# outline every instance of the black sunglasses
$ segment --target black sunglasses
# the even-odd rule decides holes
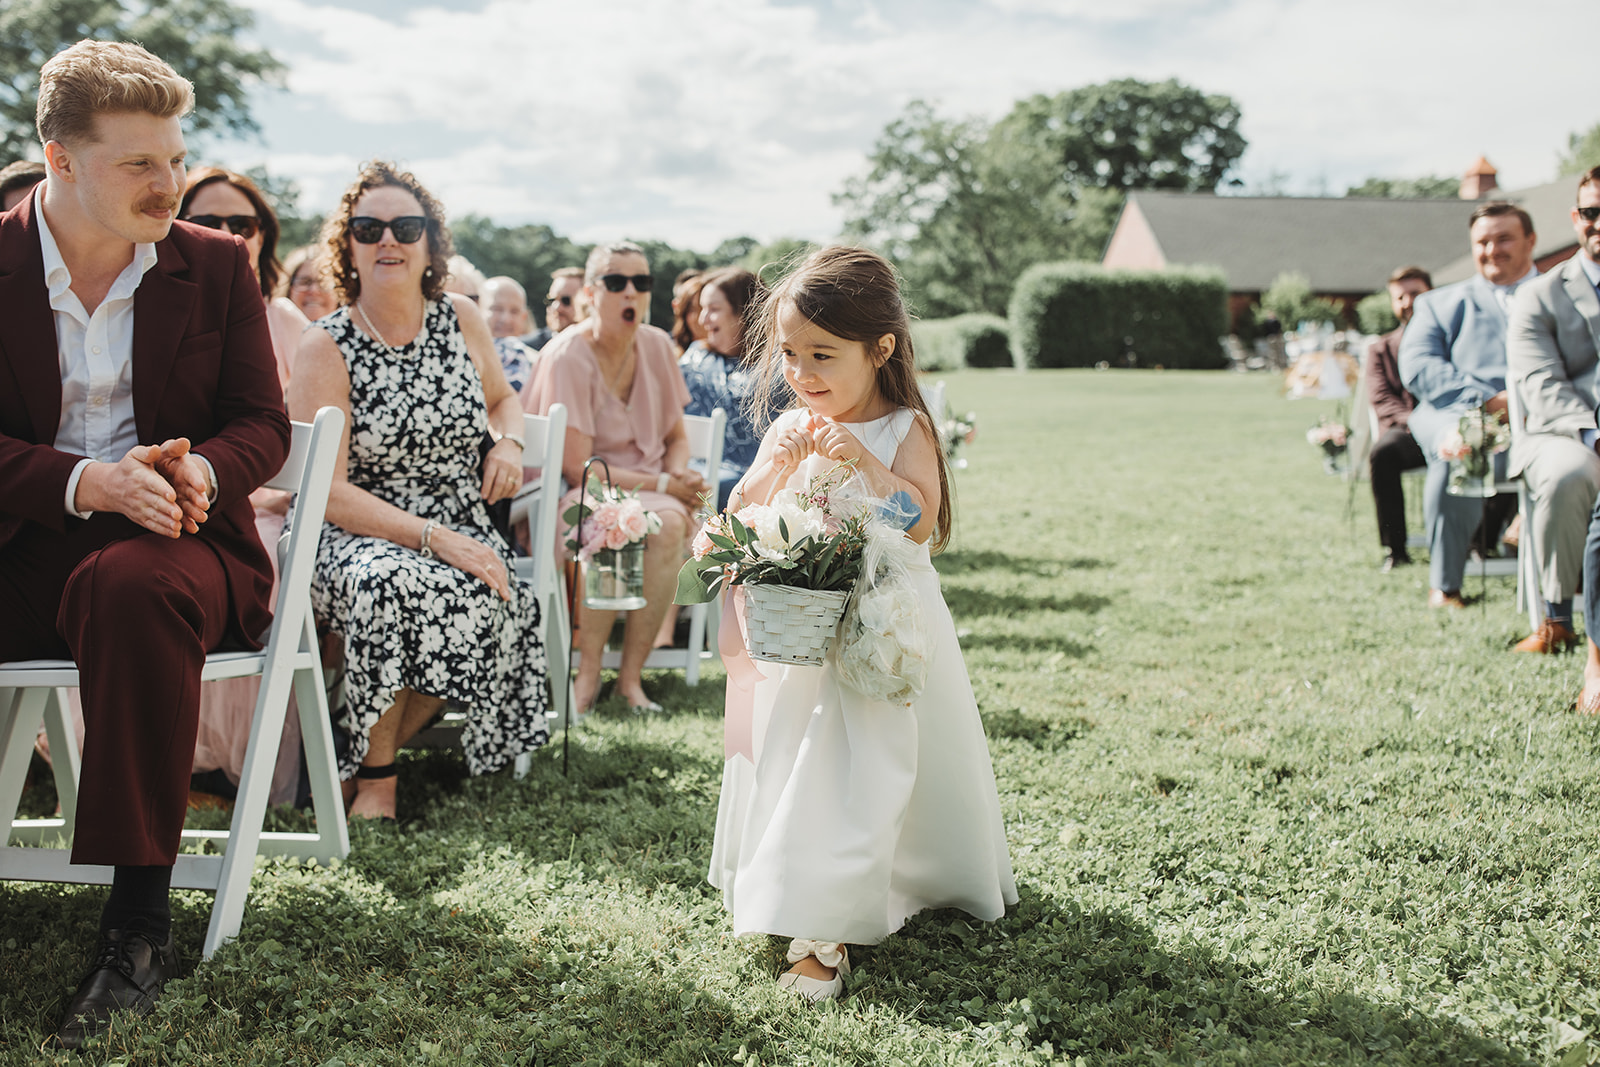
[[[558,304],[564,307],[572,306],[572,295],[562,295],[558,297],[549,297],[546,302],[546,306]]]
[[[1600,206],[1589,206],[1585,207],[1576,207],[1575,210],[1579,216],[1587,222],[1592,224],[1600,220]]]
[[[425,216],[403,216],[388,220],[365,216],[356,216],[349,220],[349,232],[356,241],[363,244],[376,244],[381,240],[385,229],[390,230],[397,242],[408,245],[417,242],[424,233],[428,221]]]
[[[260,219],[253,215],[242,215],[222,216],[206,214],[187,217],[186,221],[209,229],[221,229],[226,227],[229,232],[247,240],[254,237],[260,231]]]
[[[631,280],[637,292],[643,294],[651,292],[653,285],[653,275],[649,274],[626,275],[618,273],[601,275],[598,279],[610,293],[622,293]]]

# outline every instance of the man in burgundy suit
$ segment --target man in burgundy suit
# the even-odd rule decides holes
[[[85,40],[51,59],[41,71],[37,116],[48,172],[32,197],[0,217],[0,591],[0,661],[70,656],[79,664],[86,728],[72,861],[116,868],[92,965],[71,1002],[57,1039],[76,1048],[117,1010],[147,1011],[177,966],[167,897],[185,812],[196,733],[201,669],[207,651],[224,645],[255,648],[270,620],[270,567],[247,496],[284,463],[290,436],[261,298],[243,242],[229,234],[173,223],[185,180],[181,118],[193,105],[193,88],[160,60],[134,45]]]
[[[1385,551],[1383,571],[1411,562],[1407,548],[1404,501],[1401,476],[1404,471],[1426,466],[1426,458],[1409,431],[1408,418],[1417,401],[1402,386],[1397,367],[1400,340],[1412,313],[1412,303],[1416,296],[1432,288],[1430,275],[1419,266],[1398,268],[1390,277],[1387,284],[1392,309],[1401,326],[1373,342],[1367,351],[1363,375],[1371,405],[1378,419],[1379,436],[1370,453],[1370,474],[1380,540]]]

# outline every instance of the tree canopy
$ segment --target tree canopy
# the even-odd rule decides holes
[[[1600,165],[1600,123],[1597,123],[1586,131],[1569,135],[1568,150],[1561,156],[1558,170],[1559,176],[1575,175]]]
[[[248,92],[254,85],[279,82],[285,66],[266,50],[248,48],[239,38],[254,25],[253,14],[225,0],[6,0],[0,7],[0,160],[19,159],[36,151],[35,114],[39,68],[53,55],[83,38],[132,41],[147,47],[195,85],[196,107],[187,127],[197,135],[220,130],[242,135],[259,132],[249,109]]]
[[[1109,236],[1125,191],[1139,188],[1211,190],[1224,181],[1246,146],[1238,130],[1239,106],[1227,96],[1209,95],[1171,80],[1154,84],[1126,79],[1021,101],[998,123],[942,117],[925,101],[915,101],[887,126],[870,153],[868,174],[851,180],[834,199],[846,212],[846,236],[879,246],[900,267],[918,311],[931,317],[981,310],[1004,315],[1014,281],[1029,265],[1046,260],[1098,259]]]
[[[1462,179],[1444,176],[1424,176],[1412,179],[1370,178],[1359,185],[1348,188],[1345,195],[1349,197],[1361,197],[1415,199],[1437,198],[1454,199],[1458,197]]]

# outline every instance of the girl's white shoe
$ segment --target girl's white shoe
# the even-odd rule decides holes
[[[793,972],[787,972],[778,978],[778,988],[793,991],[812,1003],[841,998],[844,988],[844,977],[851,973],[847,950],[843,944],[796,938],[792,940],[785,957],[790,964],[797,964],[808,957],[815,957],[821,965],[835,969],[835,976],[830,980],[820,980]]]

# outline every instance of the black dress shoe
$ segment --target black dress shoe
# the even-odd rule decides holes
[[[151,1011],[166,981],[177,976],[179,963],[173,939],[169,931],[164,944],[157,944],[149,934],[136,930],[111,930],[100,938],[93,961],[68,1007],[56,1036],[57,1047],[72,1050],[78,1049],[107,1028],[113,1013],[124,1010],[143,1016]]]

